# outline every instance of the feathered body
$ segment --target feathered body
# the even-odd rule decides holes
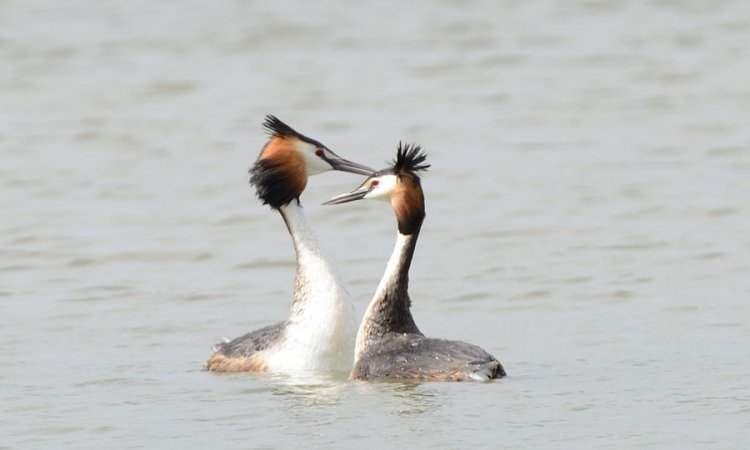
[[[418,172],[427,169],[426,156],[418,146],[399,146],[396,159],[391,167],[378,172],[367,180],[356,190],[333,198],[326,204],[333,204],[368,198],[388,200],[391,204],[397,220],[398,230],[396,244],[378,288],[368,307],[357,334],[355,349],[355,362],[349,377],[356,379],[412,379],[430,381],[488,380],[504,376],[505,372],[501,364],[491,355],[479,347],[465,342],[430,338],[424,336],[417,326],[410,311],[411,302],[408,292],[408,275],[417,240],[425,215],[425,201]]]

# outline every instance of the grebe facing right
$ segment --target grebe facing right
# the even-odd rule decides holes
[[[263,203],[280,212],[293,241],[297,264],[293,298],[289,319],[246,334],[228,342],[217,344],[214,352],[205,365],[206,370],[222,372],[270,372],[292,374],[311,372],[350,371],[353,358],[353,344],[357,327],[353,307],[346,291],[341,285],[321,249],[299,199],[306,186],[308,177],[329,170],[337,170],[370,176],[374,171],[365,166],[343,159],[319,142],[302,135],[273,116],[267,116],[264,125],[271,135],[250,171],[252,184]]]
[[[500,362],[478,346],[459,341],[427,338],[419,330],[410,311],[411,302],[408,293],[408,273],[418,237],[425,215],[425,203],[418,172],[427,169],[426,156],[419,146],[399,145],[396,158],[391,167],[378,172],[366,180],[359,188],[331,199],[323,204],[337,204],[363,199],[379,199],[390,201],[397,219],[398,231],[396,245],[377,290],[367,309],[357,334],[355,346],[355,362],[349,377],[353,379],[412,379],[428,381],[457,381],[470,380],[485,381],[507,375]]]

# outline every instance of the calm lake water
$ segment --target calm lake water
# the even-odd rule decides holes
[[[739,449],[750,441],[750,5],[744,1],[493,1],[373,2],[353,7],[347,2],[216,1],[206,2],[0,0],[0,449],[156,448],[508,448]],[[424,176],[428,215],[413,264],[411,286],[414,316],[425,334],[477,343],[502,360],[510,377],[490,384],[417,384],[348,382],[344,377],[301,379],[217,375],[200,371],[213,343],[287,317],[295,261],[281,217],[256,201],[246,172],[266,139],[259,124],[271,112],[348,158],[377,167],[392,158],[399,140],[423,144],[434,168]],[[361,313],[373,294],[394,244],[395,226],[390,208],[374,201],[327,208],[319,203],[362,182],[352,174],[329,173],[312,178],[303,200],[322,241]]]

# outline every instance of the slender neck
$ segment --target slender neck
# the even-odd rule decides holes
[[[291,316],[290,320],[294,321],[300,319],[305,312],[305,305],[312,299],[339,297],[334,295],[339,287],[333,269],[320,248],[317,238],[299,200],[295,199],[289,203],[280,207],[279,211],[284,219],[293,242],[296,256],[296,273]]]
[[[388,333],[407,333],[422,334],[418,328],[410,311],[411,301],[408,294],[409,270],[416,245],[421,225],[421,221],[410,235],[398,233],[395,247],[375,295],[368,307],[358,333],[355,354],[360,355],[369,342],[377,339]]]
[[[283,218],[292,239],[298,261],[298,267],[300,257],[315,256],[321,257],[321,251],[316,236],[300,202],[297,198],[282,206],[278,209]]]

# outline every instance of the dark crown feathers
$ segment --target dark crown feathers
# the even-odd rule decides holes
[[[419,145],[413,144],[403,144],[399,141],[399,145],[396,158],[392,161],[392,172],[398,175],[402,175],[408,172],[415,174],[419,171],[426,171],[431,165],[425,161],[427,156]]]
[[[296,137],[300,134],[283,122],[274,115],[266,115],[265,120],[263,126],[272,136],[283,137]]]
[[[287,138],[296,138],[318,147],[326,148],[326,146],[314,139],[308,137],[298,132],[282,121],[273,115],[266,115],[263,126],[272,137]]]

